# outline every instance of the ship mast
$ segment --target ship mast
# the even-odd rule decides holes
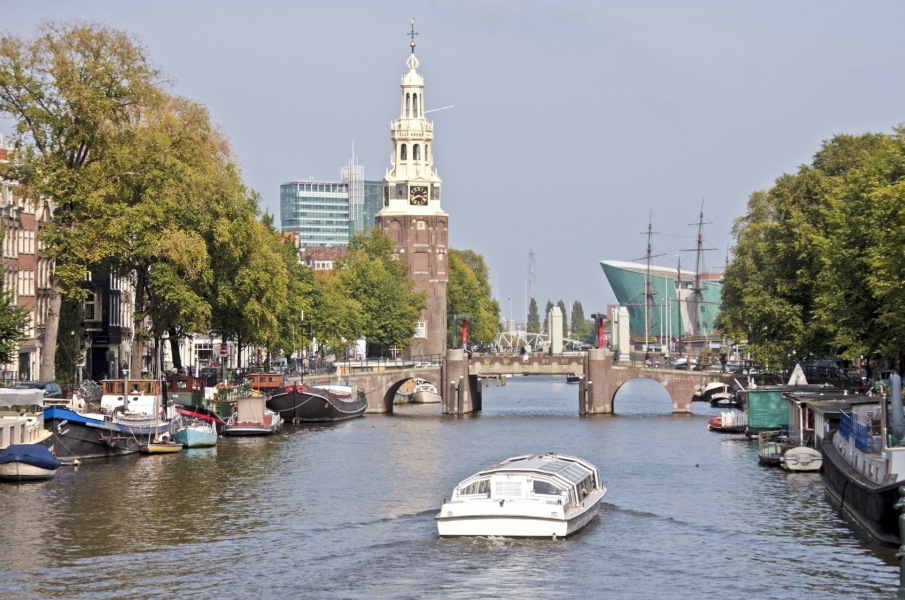
[[[647,236],[646,261],[645,284],[645,337],[643,347],[644,351],[647,352],[650,333],[650,309],[653,293],[651,282],[651,259],[657,257],[662,256],[662,254],[653,255],[652,246],[652,236],[658,232],[652,231],[652,209],[649,216],[649,223],[646,231],[641,234]],[[661,333],[663,325],[661,321],[660,325]]]

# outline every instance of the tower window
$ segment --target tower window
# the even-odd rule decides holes
[[[418,144],[414,144],[413,147],[413,160],[417,161],[420,160],[420,145]]]
[[[418,100],[418,95],[416,92],[412,97],[413,112],[413,116],[417,118],[418,116],[419,109]],[[417,160],[417,157],[414,158]]]
[[[411,95],[408,93],[406,93],[406,117],[410,117],[411,115]]]
[[[400,159],[404,161],[405,160],[407,160],[407,151],[406,144],[402,144],[401,146],[400,153]]]

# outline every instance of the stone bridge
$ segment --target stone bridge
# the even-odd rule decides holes
[[[364,391],[368,402],[367,413],[393,413],[393,401],[398,390],[405,382],[415,378],[420,378],[430,382],[440,389],[441,366],[420,366],[411,368],[391,369],[368,372],[359,372],[347,374],[340,377],[344,381],[354,382],[360,390]],[[326,376],[320,377],[306,377],[305,383],[314,385],[331,381],[337,381],[335,377]]]
[[[690,413],[695,387],[717,380],[733,386],[734,375],[716,373],[615,365],[611,354],[602,349],[592,349],[587,352],[550,355],[535,353],[522,356],[506,355],[474,355],[470,358],[461,350],[448,350],[442,366],[424,366],[344,375],[343,379],[354,383],[367,395],[369,413],[393,413],[393,399],[403,383],[414,378],[421,378],[434,384],[441,393],[443,414],[464,414],[480,411],[482,407],[482,392],[480,377],[512,374],[527,375],[582,375],[582,381],[576,386],[579,415],[608,414],[613,413],[613,401],[619,388],[629,380],[647,378],[659,382],[670,395],[674,413]],[[326,383],[330,377],[306,377],[306,384]]]

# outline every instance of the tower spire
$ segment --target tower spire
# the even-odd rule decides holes
[[[418,34],[414,29],[414,18],[410,18],[411,30],[407,35],[411,38],[410,47],[413,55],[416,44],[414,39]]]

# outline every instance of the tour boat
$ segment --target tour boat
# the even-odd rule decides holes
[[[444,502],[436,519],[440,536],[494,536],[517,537],[564,537],[580,529],[594,517],[607,490],[602,484],[598,469],[588,461],[565,455],[547,454],[514,457],[469,477],[457,485],[450,500]]]
[[[715,392],[709,396],[709,400],[711,407],[724,408],[739,408],[740,403],[736,395],[733,391],[727,391],[723,392]]]
[[[780,466],[787,471],[806,471],[813,472],[820,471],[823,460],[822,455],[816,449],[805,447],[795,447],[786,451],[780,460]]]
[[[52,478],[62,463],[51,452],[46,446],[38,443],[32,444],[19,444],[11,445],[0,451],[0,480],[15,481],[42,480]]]
[[[209,447],[216,446],[218,439],[217,427],[215,423],[203,420],[194,420],[191,422],[185,423],[174,433],[174,440],[186,448]]]
[[[270,435],[281,429],[282,423],[279,415],[265,407],[266,398],[262,396],[251,396],[236,399],[236,411],[227,421],[222,430],[223,435],[234,436],[255,436]]]
[[[426,404],[431,403],[440,403],[442,400],[440,395],[436,387],[428,381],[418,378],[415,381],[415,386],[411,400],[412,403]]]
[[[692,398],[692,401],[701,401],[710,402],[714,394],[721,393],[731,392],[730,386],[721,382],[711,382],[705,385],[696,386],[695,392]]]
[[[344,420],[362,416],[367,408],[367,398],[353,386],[331,384],[312,387],[300,384],[285,387],[283,391],[268,398],[266,404],[269,409],[279,413],[282,420],[288,422],[327,422]]]

